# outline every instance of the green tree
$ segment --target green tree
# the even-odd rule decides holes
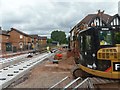
[[[47,41],[48,44],[52,43],[53,40],[48,38]]]
[[[57,41],[61,44],[65,44],[67,41],[65,32],[56,30],[51,33],[51,38],[53,41]]]

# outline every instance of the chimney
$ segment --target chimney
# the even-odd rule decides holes
[[[16,30],[16,29],[12,27],[11,30]]]
[[[104,14],[104,10],[102,11],[100,10],[99,9],[97,14],[100,16]]]
[[[98,14],[100,14],[100,10],[98,10]]]
[[[103,14],[104,14],[104,10],[100,13]]]

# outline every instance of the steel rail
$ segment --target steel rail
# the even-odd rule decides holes
[[[61,80],[57,83],[50,87],[48,90],[50,90],[54,88],[58,85],[70,77],[67,76]]]

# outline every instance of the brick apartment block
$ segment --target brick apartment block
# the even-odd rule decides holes
[[[0,30],[0,51],[5,52],[7,49],[7,51],[11,51],[10,47],[11,49],[10,45],[11,47],[10,39],[10,35],[6,33],[8,32],[6,31],[4,31]]]
[[[40,36],[36,35],[29,35],[25,33],[21,32],[21,31],[14,28],[13,29],[12,27],[10,31],[1,30],[0,28],[0,38],[2,38],[0,41],[0,49],[2,52],[11,51],[13,52],[26,50],[39,49],[41,45],[42,46],[47,44],[47,37],[43,37],[43,39],[44,40],[40,39]],[[42,40],[43,42],[44,43],[38,43]]]
[[[32,38],[28,35],[16,29],[12,28],[11,29],[8,33],[10,36],[10,41],[12,44],[12,46],[14,51],[21,50],[26,50],[31,48],[32,40]]]

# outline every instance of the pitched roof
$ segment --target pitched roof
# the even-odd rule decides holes
[[[36,38],[40,37],[36,34],[30,34],[32,35],[28,35],[31,36],[32,38]]]
[[[39,39],[42,40],[46,40],[48,38],[44,36],[45,37],[42,36],[39,36]]]
[[[11,31],[8,32],[10,32],[14,30],[15,31],[25,36],[30,36],[28,34],[24,33],[23,32],[18,30],[14,28],[11,28]]]
[[[120,16],[118,14],[114,14],[116,15],[110,17],[108,24],[110,24],[114,19],[114,18],[118,17],[120,21]]]
[[[40,40],[46,40],[48,38],[44,36],[40,36],[36,34],[31,34],[33,35],[29,35],[33,38],[36,38]]]
[[[92,19],[92,18],[96,17],[96,14],[88,14],[87,16],[78,23],[78,25],[84,23],[89,24],[89,23]]]
[[[92,21],[94,19],[97,17],[102,19],[103,22],[107,23],[109,19],[111,16],[107,14],[88,14],[85,18],[78,23],[78,25],[82,25],[80,24],[84,23],[89,25]]]
[[[0,35],[11,36],[7,33],[9,32],[5,30],[0,30]]]
[[[78,27],[84,23],[88,25],[96,18],[98,18],[102,19],[102,21],[106,24],[108,24],[111,20],[112,18],[113,20],[113,16],[106,14],[105,15],[103,10],[102,13],[99,9],[97,14],[89,14],[84,18],[76,25],[71,29],[70,33],[73,31],[76,26]]]

